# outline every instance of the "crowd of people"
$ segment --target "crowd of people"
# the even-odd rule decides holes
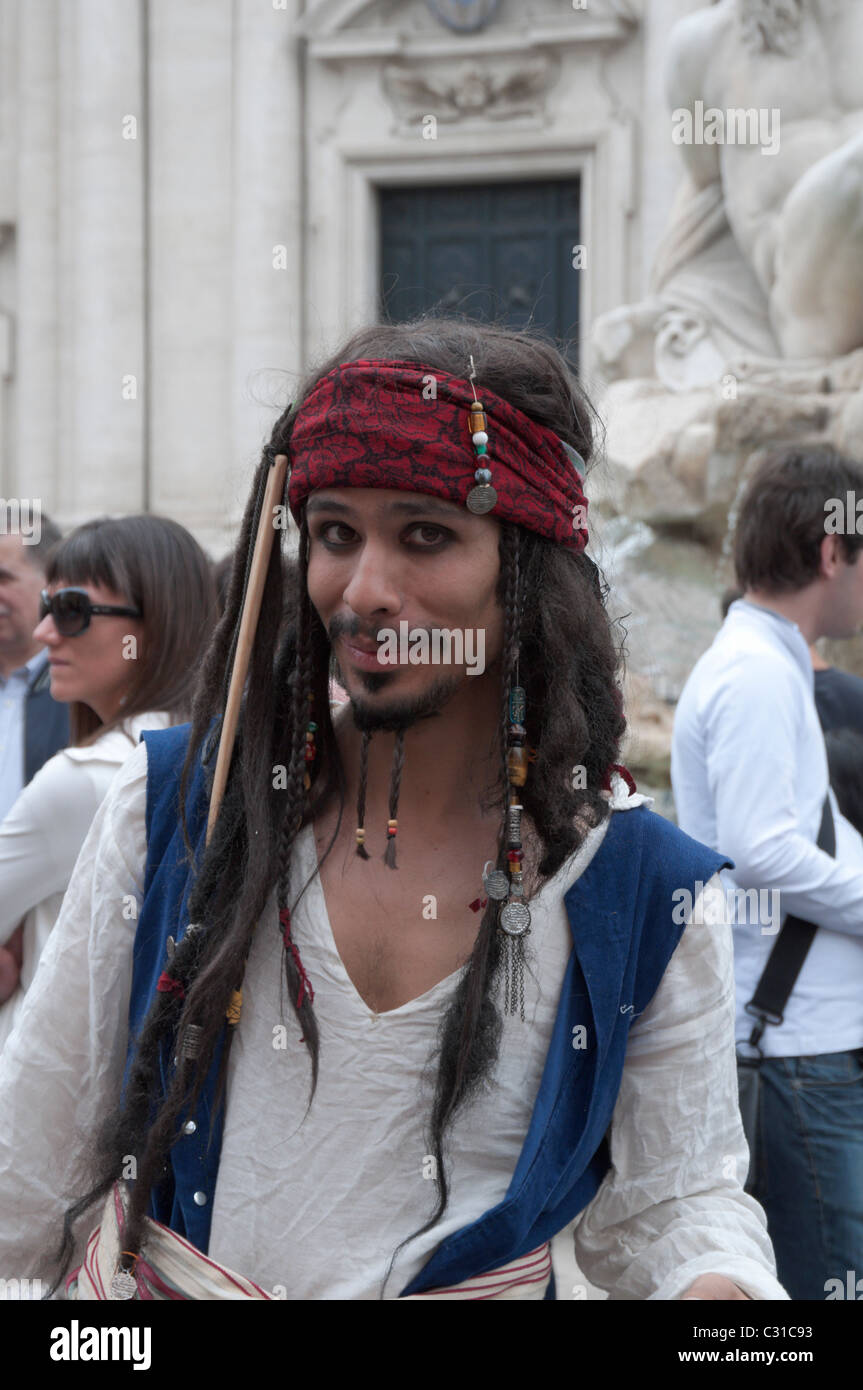
[[[39,544],[4,530],[0,552],[0,1277],[43,1277],[55,1297],[558,1298],[548,1243],[571,1226],[579,1268],[614,1299],[821,1299],[863,1263],[863,682],[825,664],[814,643],[863,627],[863,537],[824,534],[825,502],[863,488],[863,466],[822,448],[781,450],[758,469],[741,504],[734,551],[738,583],[715,641],[694,667],[676,710],[671,770],[679,827],[653,813],[622,763],[621,657],[601,575],[587,553],[585,481],[595,452],[594,409],[555,348],[526,334],[441,318],[361,331],[310,377],[275,426],[254,477],[235,552],[217,567],[183,526],[158,516],[93,519],[64,537],[44,514]],[[210,840],[203,830],[266,480],[279,457],[290,460],[286,498],[298,530],[298,553],[269,561],[225,796]],[[377,631],[406,619],[425,629],[483,629],[487,669],[377,664]]]

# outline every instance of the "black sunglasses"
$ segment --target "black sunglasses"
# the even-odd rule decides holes
[[[117,615],[141,617],[141,609],[125,606],[93,604],[85,589],[69,587],[57,590],[52,596],[45,590],[40,591],[40,621],[51,613],[58,633],[63,636],[81,635],[89,626],[93,615]]]

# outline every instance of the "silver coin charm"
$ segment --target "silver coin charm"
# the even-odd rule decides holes
[[[110,1295],[112,1300],[121,1301],[129,1300],[135,1297],[137,1293],[137,1283],[133,1274],[129,1271],[118,1268],[112,1278],[110,1288]]]
[[[483,876],[483,883],[486,894],[490,899],[502,901],[507,898],[509,890],[509,884],[506,872],[496,869]]]
[[[483,514],[489,512],[496,504],[498,495],[495,489],[486,483],[472,488],[466,499],[466,506],[473,514]]]
[[[501,929],[509,936],[518,937],[525,935],[529,931],[531,918],[530,909],[522,902],[508,902],[502,910],[500,920]]]

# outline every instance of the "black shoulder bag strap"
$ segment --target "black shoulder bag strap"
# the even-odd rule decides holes
[[[817,925],[789,914],[785,919],[751,1000],[745,1006],[745,1011],[756,1020],[748,1044],[757,1049],[766,1024],[778,1025],[783,1022],[785,1008],[817,930]],[[828,794],[824,802],[817,846],[831,856],[835,856],[835,827]]]

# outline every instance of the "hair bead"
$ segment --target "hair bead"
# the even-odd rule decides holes
[[[521,787],[525,785],[527,778],[528,760],[527,749],[521,745],[509,748],[507,759],[507,764],[510,782],[517,787]]]
[[[306,769],[304,775],[304,789],[308,791],[311,785],[310,768],[316,757],[315,733],[318,727],[316,721],[310,720],[307,726],[305,737],[306,741],[305,754]],[[310,705],[314,700],[313,692],[309,691],[308,696]]]
[[[524,688],[516,684],[510,687],[507,703],[509,722],[506,729],[508,747],[506,757],[507,775],[510,784],[506,808],[505,822],[508,845],[505,856],[509,875],[498,925],[504,941],[505,985],[505,1012],[511,1015],[518,1013],[524,1022],[524,939],[530,931],[531,911],[524,901],[523,850],[522,846],[521,821],[523,808],[518,789],[526,783],[530,751],[527,745],[527,731],[523,721],[527,708]]]
[[[469,406],[469,426],[473,445],[480,465],[475,472],[474,477],[476,485],[469,492],[466,499],[466,507],[474,514],[481,515],[491,511],[497,501],[497,492],[492,485],[491,471],[483,465],[488,452],[487,418],[481,402],[477,399],[473,380],[475,369],[471,357],[471,384],[474,390],[474,400]]]
[[[365,847],[365,834],[364,825],[368,764],[369,743],[371,735],[364,731],[361,738],[358,793],[357,806],[356,855],[366,861],[370,857]]]
[[[199,1054],[203,1030],[201,1025],[188,1024],[184,1031],[180,1049],[180,1055],[184,1061],[196,1060]]]
[[[519,686],[515,686],[511,688],[509,699],[509,710],[511,723],[520,724],[524,721],[526,706],[525,689]]]
[[[487,421],[484,409],[481,403],[477,399],[470,404],[469,409],[470,428],[472,435],[487,431]]]
[[[402,727],[396,732],[391,773],[389,807],[390,817],[387,824],[387,844],[383,861],[392,869],[397,868],[396,856],[397,812],[405,752],[404,747],[405,731]]]

